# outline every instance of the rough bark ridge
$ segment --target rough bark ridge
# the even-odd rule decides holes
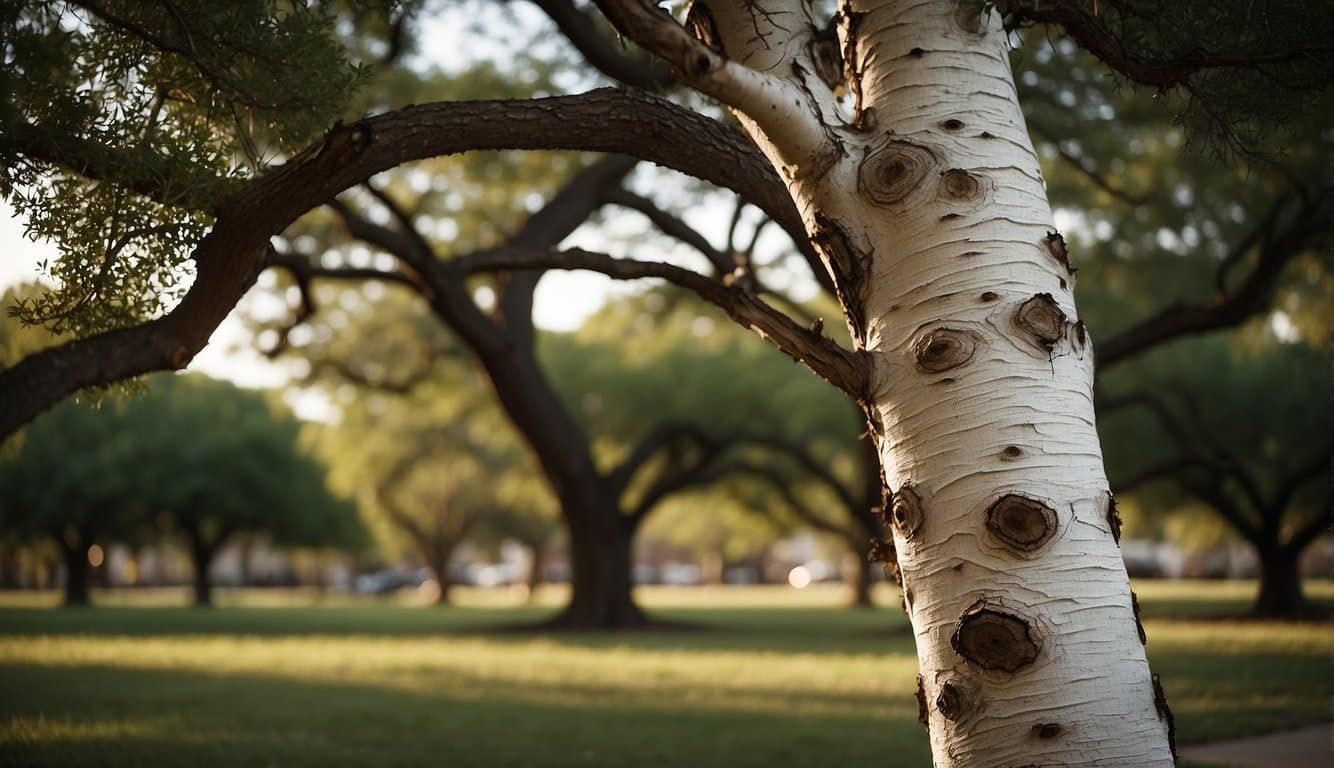
[[[1092,409],[1093,355],[1073,305],[1073,276],[1053,223],[1039,166],[1018,104],[1000,21],[954,0],[844,1],[838,19],[845,66],[857,104],[851,120],[841,119],[829,85],[826,41],[802,0],[703,0],[690,15],[701,45],[679,39],[642,5],[606,2],[601,5],[631,36],[678,64],[687,82],[727,103],[781,172],[836,285],[854,339],[871,363],[863,404],[883,458],[897,555],[918,647],[926,718],[937,766],[1098,765],[1172,765],[1167,708],[1159,708],[1133,611],[1129,584],[1107,515],[1108,491]]]

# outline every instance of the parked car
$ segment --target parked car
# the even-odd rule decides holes
[[[423,568],[407,572],[390,569],[386,569],[366,574],[359,575],[354,582],[354,588],[357,593],[365,595],[380,595],[389,594],[404,589],[414,589],[419,588],[425,583],[433,578],[429,570]]]

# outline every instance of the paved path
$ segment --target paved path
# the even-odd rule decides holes
[[[1293,731],[1254,738],[1187,747],[1181,750],[1180,757],[1187,760],[1232,768],[1334,768],[1334,728],[1327,724]]]

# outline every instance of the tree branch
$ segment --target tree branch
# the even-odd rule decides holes
[[[1303,485],[1323,475],[1329,475],[1331,471],[1330,451],[1326,450],[1304,464],[1300,465],[1282,480],[1276,491],[1272,507],[1282,514],[1291,502],[1292,498]],[[1327,523],[1329,516],[1327,508],[1324,518]]]
[[[265,262],[270,237],[279,234],[299,216],[379,172],[415,160],[481,149],[567,149],[631,154],[734,189],[796,232],[802,232],[801,219],[777,174],[750,141],[734,129],[652,96],[608,89],[578,95],[542,99],[444,103],[409,107],[332,129],[323,140],[232,192],[218,207],[214,227],[195,248],[196,280],[181,302],[164,317],[134,327],[108,332],[43,350],[0,373],[0,437],[6,437],[37,414],[82,387],[124,379],[150,371],[185,367],[252,283]]]
[[[844,349],[832,341],[809,329],[802,327],[752,294],[737,287],[720,284],[698,273],[669,264],[616,258],[580,249],[557,251],[534,249],[504,248],[460,258],[448,263],[452,267],[466,273],[500,270],[590,270],[618,279],[659,278],[689,290],[722,309],[735,321],[753,330],[844,392],[856,398],[864,397],[868,372],[865,358],[858,353]]]
[[[560,31],[594,68],[619,82],[632,87],[650,90],[661,90],[676,84],[677,79],[669,66],[657,59],[637,59],[626,55],[615,47],[590,16],[577,8],[571,0],[532,0],[556,25]]]
[[[1143,485],[1162,478],[1175,476],[1185,470],[1196,468],[1204,469],[1213,473],[1217,471],[1217,464],[1197,455],[1183,455],[1147,466],[1128,477],[1111,484],[1113,493],[1118,494],[1127,493]]]
[[[648,218],[651,223],[664,234],[691,247],[706,257],[719,275],[729,274],[737,265],[728,255],[717,249],[701,234],[680,219],[657,206],[654,201],[619,187],[608,191],[603,195],[606,202],[636,211]]]
[[[1331,532],[1331,526],[1334,522],[1328,509],[1323,507],[1321,513],[1299,528],[1284,546],[1293,557],[1297,556],[1318,537],[1323,534]]]
[[[692,423],[676,421],[658,423],[607,476],[614,492],[618,497],[627,488],[635,473],[663,448],[677,441],[688,441],[700,445],[708,444],[711,440],[702,428]]]
[[[668,496],[688,488],[706,485],[714,481],[727,471],[727,467],[717,460],[731,443],[729,439],[712,437],[697,429],[691,435],[689,448],[695,449],[689,459],[678,459],[679,450],[673,450],[672,463],[646,490],[639,500],[629,511],[626,518],[632,525],[636,525],[644,519],[658,503]]]
[[[861,534],[841,527],[817,514],[799,498],[788,480],[772,468],[750,463],[737,463],[726,467],[725,474],[739,474],[753,476],[765,482],[772,487],[787,507],[803,522],[815,529],[841,537],[849,541],[857,541]]]
[[[1108,66],[1136,82],[1162,89],[1168,89],[1187,83],[1190,77],[1205,69],[1234,68],[1258,69],[1268,66],[1283,64],[1329,54],[1332,49],[1328,47],[1301,47],[1272,51],[1260,51],[1236,54],[1209,51],[1198,45],[1178,54],[1154,57],[1130,47],[1100,19],[1096,2],[1091,6],[1082,0],[998,0],[996,9],[1010,21],[1026,20],[1031,22],[1060,25],[1082,47]]]
[[[1259,238],[1264,240],[1254,267],[1236,287],[1203,304],[1174,304],[1145,319],[1096,346],[1096,363],[1100,371],[1175,338],[1202,333],[1236,325],[1267,309],[1279,277],[1288,264],[1334,227],[1334,214],[1330,204],[1334,199],[1334,189],[1324,189],[1303,202],[1295,217],[1283,230],[1268,237],[1248,235],[1237,247],[1249,249]],[[1259,225],[1262,229],[1274,226],[1273,218],[1268,217]],[[1223,266],[1241,257],[1229,255],[1224,261]]]
[[[718,34],[711,11],[706,18],[688,19],[695,31],[707,39],[695,36],[651,0],[595,0],[598,7],[619,32],[673,65],[687,84],[750,117],[790,161],[802,165],[828,148],[829,142],[818,106],[811,104],[810,92],[796,82],[776,74],[792,72],[768,60],[753,67],[740,62],[750,57],[729,58],[721,39],[705,40]],[[760,48],[786,60],[786,52],[803,46],[788,44],[816,36],[800,2],[782,2],[783,9],[767,10],[758,3],[737,3],[735,7],[748,17],[746,22],[733,18],[734,26],[754,27],[758,38],[751,51],[732,51],[729,55],[748,54]],[[796,102],[812,108],[779,111],[772,108],[775,104]],[[784,19],[787,25],[775,19],[779,16],[798,16]],[[706,22],[710,29],[699,28]]]

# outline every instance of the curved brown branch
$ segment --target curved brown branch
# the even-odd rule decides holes
[[[1104,21],[1097,11],[1097,3],[1089,4],[1081,0],[999,0],[995,7],[1009,21],[1028,21],[1061,26],[1083,48],[1091,53],[1106,65],[1136,82],[1165,90],[1184,84],[1196,73],[1210,69],[1258,69],[1330,54],[1334,48],[1296,47],[1282,50],[1239,53],[1212,51],[1198,45],[1184,52],[1161,56],[1155,56],[1127,45]]]
[[[1266,216],[1259,227],[1269,233],[1258,232],[1243,238],[1236,248],[1248,250],[1261,240],[1260,251],[1251,270],[1236,286],[1209,302],[1198,304],[1176,303],[1096,345],[1096,363],[1100,371],[1170,340],[1237,325],[1268,309],[1279,278],[1287,265],[1334,228],[1331,204],[1334,200],[1334,190],[1325,189],[1305,200],[1291,221],[1282,230],[1275,230],[1275,217]],[[1240,255],[1230,255],[1223,261],[1225,265],[1238,260]]]
[[[220,203],[214,227],[195,249],[196,279],[184,298],[168,315],[141,325],[63,344],[34,354],[0,374],[0,436],[7,436],[46,408],[83,387],[127,378],[150,371],[185,367],[243,295],[264,264],[270,240],[306,212],[379,172],[416,160],[482,149],[559,149],[627,153],[736,190],[795,232],[802,232],[799,214],[773,169],[752,143],[735,129],[647,94],[604,89],[580,95],[544,99],[446,103],[415,106],[338,127],[287,163],[251,181]]]
[[[700,426],[692,423],[677,421],[668,421],[656,425],[606,477],[617,495],[623,493],[636,473],[656,454],[675,442],[687,442],[702,446],[709,444],[714,440]]]
[[[800,499],[790,481],[771,467],[745,462],[739,462],[725,467],[725,474],[749,475],[766,483],[773,488],[783,502],[798,519],[814,529],[841,537],[850,541],[856,541],[861,537],[860,533],[844,528],[816,513],[810,506]]]
[[[660,90],[674,85],[678,80],[670,67],[658,59],[633,58],[618,50],[590,16],[577,8],[571,0],[532,0],[556,25],[559,30],[582,55],[589,64],[604,74],[628,86],[652,90]]]
[[[751,329],[843,391],[856,398],[864,396],[867,374],[867,362],[862,355],[845,349],[819,334],[801,326],[754,295],[738,287],[721,284],[690,270],[664,263],[623,259],[579,249],[556,251],[537,249],[506,248],[463,257],[448,263],[450,267],[468,273],[502,270],[589,270],[618,279],[659,278],[689,290],[725,311],[733,320]]]

